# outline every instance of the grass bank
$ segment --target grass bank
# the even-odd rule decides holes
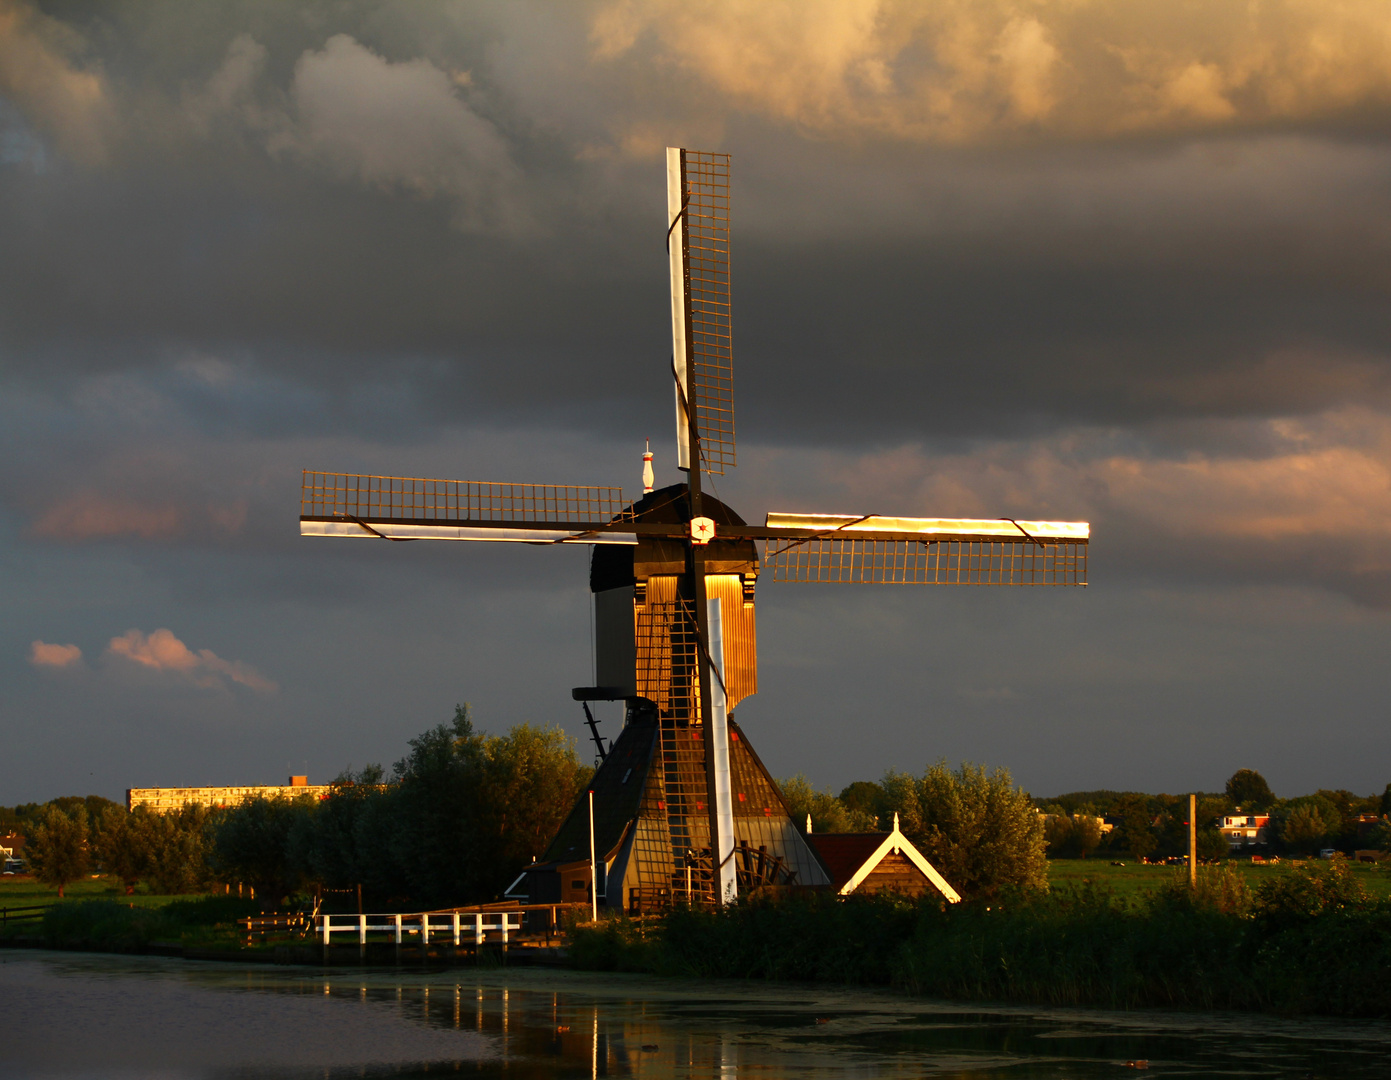
[[[226,896],[207,896],[193,899],[176,899],[158,907],[144,907],[109,899],[81,899],[54,905],[45,913],[38,932],[49,947],[123,952],[139,951],[156,942],[235,948],[242,942],[234,920],[257,913],[256,901]]]
[[[1207,871],[1195,896],[1171,876],[1146,896],[1127,896],[1095,884],[944,909],[940,903],[869,897],[840,900],[822,893],[791,896],[775,902],[750,901],[721,912],[677,910],[661,921],[638,923],[621,918],[576,931],[571,954],[575,966],[603,970],[635,970],[670,975],[891,985],[926,996],[1114,1008],[1152,1006],[1257,1010],[1284,1013],[1391,1018],[1391,901],[1366,895],[1346,867],[1313,867],[1287,871],[1252,890],[1236,868]]]
[[[1128,856],[1103,855],[1084,859],[1049,859],[1048,876],[1050,887],[1055,890],[1090,885],[1102,886],[1119,896],[1139,898],[1146,897],[1167,887],[1173,876],[1174,867],[1139,863]],[[1286,858],[1276,864],[1254,864],[1247,860],[1232,860],[1222,865],[1239,874],[1253,892],[1263,884],[1303,865],[1303,861]],[[1391,898],[1391,864],[1348,864],[1351,877],[1371,898]]]
[[[13,909],[17,907],[50,906],[77,901],[100,899],[118,899],[128,905],[133,904],[138,908],[160,908],[174,901],[196,898],[189,896],[156,895],[144,891],[128,896],[119,882],[104,874],[87,876],[70,883],[65,890],[65,897],[59,897],[55,888],[43,884],[27,875],[0,878],[0,908]]]
[[[0,930],[0,937],[26,941],[38,939],[50,947],[115,951],[140,951],[155,941],[234,948],[242,941],[234,920],[257,913],[257,902],[233,896],[215,895],[210,896],[126,895],[120,884],[104,876],[86,877],[70,884],[61,899],[54,890],[27,877],[7,878],[0,885],[0,908],[12,913],[17,909],[43,908],[40,918],[5,923]]]

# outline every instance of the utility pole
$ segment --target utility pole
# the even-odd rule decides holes
[[[597,869],[594,824],[594,793],[591,788],[588,792],[589,831],[590,862],[591,866],[591,906],[592,920],[597,923]]]
[[[1188,874],[1190,888],[1196,890],[1197,884],[1197,826],[1196,822],[1197,804],[1197,794],[1190,794],[1189,799],[1188,826]]]

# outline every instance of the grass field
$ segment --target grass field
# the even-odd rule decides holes
[[[1175,874],[1186,874],[1186,868],[1160,865],[1147,865],[1126,859],[1124,866],[1113,866],[1109,858],[1096,857],[1088,859],[1049,859],[1049,883],[1055,888],[1089,882],[1109,889],[1119,896],[1139,896],[1159,888],[1172,879]],[[1372,897],[1391,898],[1391,869],[1382,864],[1361,863],[1351,867],[1356,879]],[[1288,871],[1293,864],[1286,859],[1275,865],[1253,865],[1244,860],[1234,861],[1253,888],[1262,881]]]
[[[119,901],[141,909],[159,909],[176,900],[197,898],[184,896],[136,895],[127,896],[119,883],[104,875],[85,877],[66,886],[64,900],[59,899],[56,890],[38,882],[30,876],[0,877],[0,909],[10,909],[40,905],[51,906],[65,901],[102,900]]]

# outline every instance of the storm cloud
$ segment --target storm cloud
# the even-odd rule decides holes
[[[0,714],[8,728],[42,715],[53,734],[25,730],[25,799],[83,786],[264,778],[398,756],[405,740],[470,699],[485,727],[529,719],[577,727],[565,691],[591,678],[582,554],[300,542],[295,533],[300,468],[636,487],[642,440],[652,437],[660,482],[672,482],[662,148],[682,144],[733,153],[734,335],[740,467],[717,487],[749,520],[771,510],[1089,519],[1093,524],[1092,586],[1081,598],[764,591],[764,690],[743,709],[773,770],[840,784],[905,760],[947,755],[1010,765],[1033,787],[1213,787],[1238,766],[1261,767],[1276,785],[1382,787],[1384,664],[1349,641],[1384,643],[1391,600],[1391,18],[1380,3],[1030,3],[990,0],[679,4],[617,0],[569,4],[0,3],[0,509],[9,609],[0,673],[18,689]],[[98,685],[161,654],[138,627],[178,627],[184,676]],[[1311,751],[1308,726],[1335,722],[1374,748],[1350,763],[1341,737]],[[871,732],[881,761],[845,759],[836,746],[846,725]],[[1212,744],[1198,767],[1168,747],[1198,734]],[[1011,759],[1027,728],[1057,750]],[[90,763],[58,752],[76,732],[94,741]],[[193,712],[205,737],[167,747]],[[88,716],[103,693],[111,708],[102,732]],[[955,659],[923,675],[920,655]]]

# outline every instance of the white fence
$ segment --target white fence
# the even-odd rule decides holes
[[[498,933],[504,946],[508,941],[509,932],[521,931],[523,914],[520,910],[491,912],[437,913],[374,915],[322,915],[316,917],[316,936],[326,945],[331,944],[332,934],[356,933],[359,944],[366,944],[368,932],[384,932],[393,934],[395,944],[402,944],[406,935],[417,935],[422,944],[452,937],[452,943],[457,946],[464,942],[466,933],[471,935],[474,945],[482,945],[488,932]]]

